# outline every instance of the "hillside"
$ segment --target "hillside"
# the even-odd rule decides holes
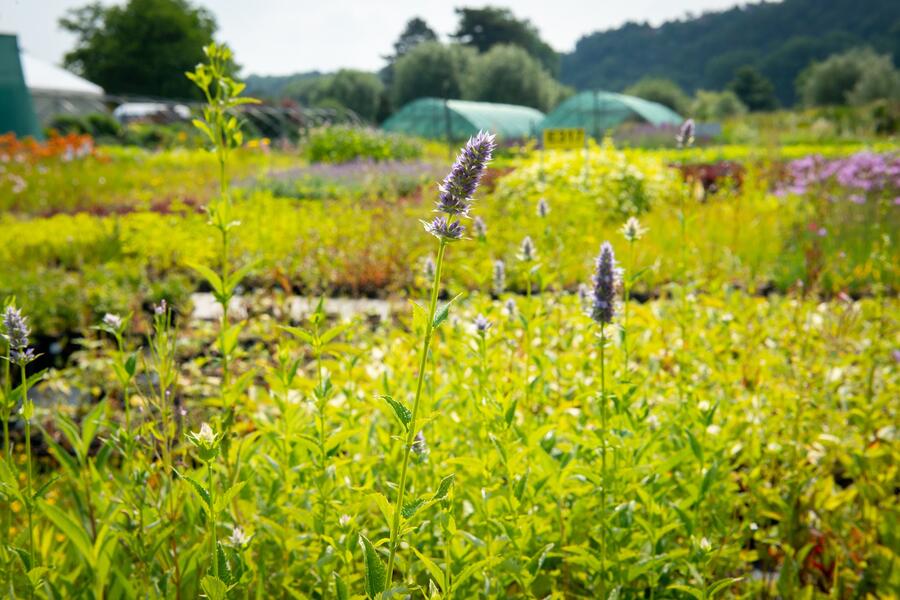
[[[573,52],[562,56],[560,77],[563,83],[582,89],[596,88],[619,90],[645,76],[659,76],[673,79],[690,92],[699,88],[720,89],[730,81],[736,69],[746,64],[755,66],[774,83],[779,100],[787,106],[795,102],[794,85],[797,74],[811,62],[854,46],[868,45],[879,51],[893,53],[895,63],[900,62],[900,3],[896,0],[785,0],[784,2],[755,4],[666,23],[659,27],[630,23],[618,29],[594,33],[581,38]]]

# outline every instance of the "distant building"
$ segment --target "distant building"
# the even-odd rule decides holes
[[[26,85],[31,95],[37,117],[41,124],[46,126],[53,117],[61,114],[80,115],[106,111],[103,101],[104,91],[101,87],[62,68],[36,58],[22,51],[20,57]]]
[[[30,136],[41,137],[41,130],[54,116],[62,114],[81,115],[96,112],[107,112],[104,103],[104,89],[66,70],[34,57],[23,51],[18,45],[16,36],[11,34],[0,34],[0,133],[13,132],[20,137]]]

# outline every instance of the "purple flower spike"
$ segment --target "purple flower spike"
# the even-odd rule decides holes
[[[615,315],[615,298],[620,276],[620,269],[616,267],[616,262],[612,246],[605,241],[601,247],[600,253],[596,260],[596,270],[593,280],[594,287],[591,318],[601,324],[609,324]]]
[[[33,349],[28,347],[28,338],[30,334],[30,330],[27,324],[27,319],[23,316],[19,310],[12,306],[8,306],[3,315],[4,336],[9,346],[11,362],[18,365],[26,364],[32,361],[35,357]]]
[[[682,125],[676,137],[676,140],[679,148],[683,148],[691,146],[694,142],[695,126],[693,119],[687,119]]]
[[[423,222],[426,231],[427,231],[439,239],[448,242],[456,241],[462,239],[465,232],[464,226],[458,221],[449,221],[444,217],[439,216],[434,218],[431,222]]]
[[[436,210],[450,215],[467,216],[471,206],[472,198],[478,186],[487,164],[491,159],[492,153],[496,146],[495,135],[481,131],[469,140],[458,156],[450,172],[439,186],[439,199]]]

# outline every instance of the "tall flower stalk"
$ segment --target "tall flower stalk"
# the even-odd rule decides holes
[[[429,305],[427,311],[414,397],[411,411],[393,399],[388,400],[406,429],[400,478],[390,531],[389,556],[384,586],[385,591],[390,588],[397,548],[400,536],[401,516],[406,488],[409,464],[418,430],[418,418],[428,356],[434,331],[448,317],[449,303],[438,313],[437,306],[445,252],[449,244],[461,240],[466,230],[459,220],[468,216],[475,192],[496,145],[493,135],[484,132],[480,132],[469,140],[458,156],[450,172],[440,185],[436,212],[442,213],[429,222],[423,222],[426,230],[438,239],[438,247]]]
[[[206,102],[202,110],[202,118],[193,120],[193,124],[206,135],[212,144],[219,168],[219,196],[207,208],[211,224],[218,230],[220,239],[218,273],[203,265],[192,265],[194,269],[208,281],[221,308],[218,342],[222,365],[222,374],[220,390],[222,404],[225,408],[223,439],[223,454],[227,464],[228,433],[234,418],[234,396],[232,388],[231,365],[241,324],[230,325],[229,305],[237,286],[252,266],[251,264],[232,272],[230,263],[231,231],[241,223],[233,218],[231,197],[227,172],[227,164],[231,150],[243,144],[240,120],[233,114],[240,105],[259,102],[255,99],[240,96],[246,86],[229,76],[233,61],[230,49],[223,45],[211,44],[203,48],[208,62],[197,65],[194,71],[185,74],[203,92]]]
[[[31,421],[34,414],[34,406],[28,395],[28,378],[25,367],[36,358],[34,351],[29,345],[30,330],[26,319],[16,307],[9,305],[3,315],[4,336],[7,342],[7,366],[16,366],[19,370],[22,405],[21,412],[25,426],[26,478],[26,493],[24,500],[27,515],[29,570],[37,566],[35,558],[33,517],[34,509],[33,470],[31,446]],[[5,428],[5,450],[8,457],[8,432]]]
[[[607,468],[608,424],[609,417],[606,378],[606,353],[607,337],[606,328],[612,321],[616,313],[615,298],[620,279],[620,270],[617,266],[613,249],[609,243],[605,241],[596,260],[596,269],[593,278],[593,294],[590,317],[600,326],[599,343],[601,387],[600,407],[601,413],[601,508],[601,597],[606,597],[607,561],[608,546],[607,539],[608,522],[606,517],[607,505],[608,473]]]

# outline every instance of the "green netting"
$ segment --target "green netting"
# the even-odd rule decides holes
[[[429,98],[421,98],[407,104],[399,110],[381,125],[384,130],[433,139],[446,139],[459,140],[464,139],[482,130],[489,131],[505,139],[518,139],[535,135],[540,122],[544,117],[543,113],[533,108],[515,105]]]
[[[19,52],[16,36],[12,35],[0,34],[0,134],[4,133],[13,132],[19,137],[32,136],[40,139],[41,134],[29,91],[26,85],[20,61]]]
[[[627,95],[601,91],[586,91],[571,97],[563,102],[540,123],[539,129],[558,128],[582,128],[595,137],[599,137],[606,131],[628,120],[639,120],[656,126],[667,125],[680,125],[683,120],[681,116],[662,104]]]

